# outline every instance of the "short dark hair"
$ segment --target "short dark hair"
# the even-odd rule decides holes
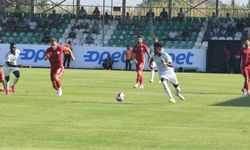
[[[164,45],[160,42],[155,42],[154,44],[154,48],[162,48],[163,46]]]
[[[55,38],[53,38],[49,41],[52,42],[57,42],[57,39]]]
[[[143,37],[141,36],[136,37],[138,38],[142,38],[143,40]]]
[[[11,44],[10,42],[10,48],[15,48],[16,47],[16,43],[12,42]]]

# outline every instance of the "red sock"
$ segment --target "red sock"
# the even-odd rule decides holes
[[[57,85],[55,81],[52,81],[52,86],[55,90],[59,90],[58,89]]]
[[[56,80],[56,84],[59,89],[61,86],[61,81],[59,79],[57,82]]]
[[[143,77],[144,76],[140,75],[140,84],[143,84]]]
[[[136,83],[139,83],[140,81],[140,76],[138,72],[137,75]]]

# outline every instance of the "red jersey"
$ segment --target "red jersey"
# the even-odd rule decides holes
[[[65,52],[65,48],[60,46],[57,46],[56,50],[53,50],[51,47],[46,50],[46,54],[45,55],[49,54],[50,58],[49,56],[49,60],[51,65],[51,69],[54,69],[63,68],[62,55]]]
[[[145,52],[147,52],[148,54],[149,50],[149,49],[147,45],[145,44],[136,44],[133,48],[133,53],[135,56],[135,58],[138,62],[143,63],[145,62]]]
[[[242,60],[241,61],[241,67],[245,67],[250,66],[250,48],[244,48],[246,49],[242,49],[237,52],[236,56],[240,56]]]

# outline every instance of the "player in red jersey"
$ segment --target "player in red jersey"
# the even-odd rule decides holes
[[[71,50],[67,47],[58,46],[57,40],[53,38],[50,42],[51,46],[51,47],[46,50],[45,56],[45,60],[49,59],[51,65],[50,76],[53,88],[56,90],[57,90],[57,96],[62,96],[61,80],[60,80],[62,75],[63,75],[64,68],[63,66],[62,55],[65,51],[69,51],[72,59],[74,60],[75,58]]]
[[[143,80],[142,73],[144,68],[145,60],[145,53],[147,53],[149,60],[150,58],[149,49],[147,45],[143,43],[143,39],[142,37],[138,37],[138,42],[133,48],[133,58],[136,65],[137,76],[136,83],[134,86],[134,88],[144,88],[143,84]]]
[[[241,57],[241,63],[240,65],[243,77],[244,77],[244,85],[242,91],[244,95],[248,95],[249,97],[249,86],[250,70],[250,39],[246,39],[248,40],[245,40],[245,45],[246,47],[238,51],[236,55],[236,59],[240,59]]]

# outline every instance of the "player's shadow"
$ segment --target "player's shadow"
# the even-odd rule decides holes
[[[214,106],[223,106],[238,107],[250,107],[250,96],[245,96],[247,97],[242,97],[228,100],[226,101],[213,104],[211,105]]]

